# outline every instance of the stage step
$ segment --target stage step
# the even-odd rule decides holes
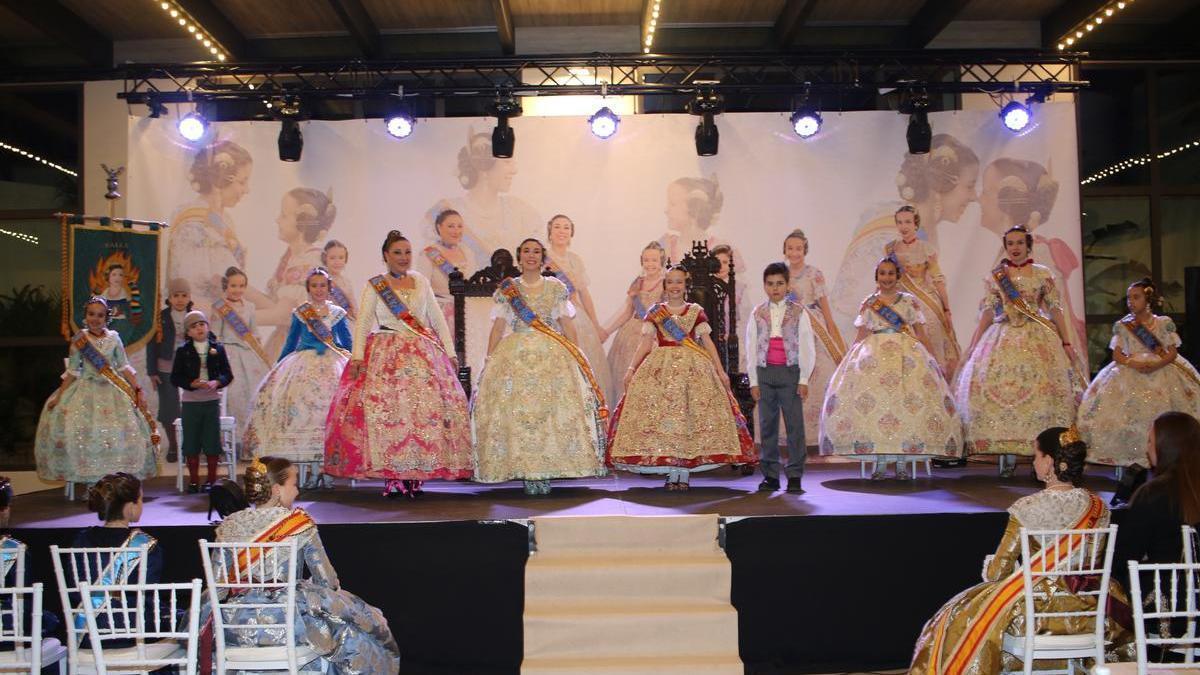
[[[740,673],[742,669],[738,654],[738,616],[730,601],[731,567],[717,543],[718,521],[716,515],[629,517],[625,516],[534,518],[534,533],[537,549],[526,565],[523,672],[532,673]]]
[[[521,669],[522,674],[535,675],[550,675],[558,673],[569,675],[595,674],[648,675],[742,675],[744,668],[740,659],[735,657],[703,658],[682,656],[669,658],[655,657],[636,658],[620,657],[581,659],[550,659],[526,660]]]

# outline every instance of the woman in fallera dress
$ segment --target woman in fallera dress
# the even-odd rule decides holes
[[[614,412],[610,428],[609,462],[618,469],[649,474],[665,474],[667,490],[687,491],[690,474],[728,464],[751,464],[757,461],[754,442],[730,389],[730,384],[710,336],[711,328],[701,306],[686,301],[687,273],[682,267],[671,267],[664,280],[666,300],[650,307],[642,324],[643,339],[625,376],[626,392]]]
[[[603,329],[600,338],[602,342],[615,333],[608,352],[608,362],[611,373],[617,376],[612,383],[614,401],[624,394],[623,375],[632,363],[634,355],[641,343],[641,329],[648,307],[663,300],[663,284],[666,256],[662,245],[657,242],[651,242],[641,251],[640,260],[642,272],[630,285],[623,306]]]
[[[503,280],[494,297],[493,324],[488,343],[488,356],[473,403],[472,422],[476,456],[476,480],[487,484],[522,479],[527,494],[549,494],[550,479],[603,476],[607,417],[604,397],[583,353],[575,346],[574,310],[565,285],[557,279],[540,275],[545,263],[545,247],[537,239],[526,239],[518,246],[516,258],[522,276]]]
[[[898,209],[894,216],[898,237],[885,245],[884,254],[895,258],[902,269],[901,288],[916,298],[922,312],[927,318],[926,329],[928,349],[938,363],[945,378],[950,381],[956,369],[960,355],[954,331],[945,277],[940,269],[937,250],[928,240],[919,239],[917,235],[920,228],[920,216],[915,207],[906,205]]]
[[[473,472],[470,430],[466,396],[456,376],[458,367],[449,331],[428,279],[410,268],[413,258],[411,243],[399,231],[390,230],[380,250],[388,271],[369,280],[361,293],[351,360],[343,372],[327,416],[325,444],[325,471],[330,475],[354,479],[373,478],[386,480],[385,496],[415,498],[423,493],[422,482],[431,479],[453,480],[470,477]]]
[[[246,498],[253,506],[227,516],[216,529],[216,541],[221,542],[285,542],[296,539],[298,548],[297,563],[305,568],[296,570],[295,622],[297,642],[317,652],[318,658],[303,668],[301,672],[320,672],[338,675],[395,674],[399,671],[399,650],[382,613],[349,591],[342,589],[336,572],[330,562],[314,521],[301,509],[292,507],[298,492],[298,471],[287,459],[266,457],[254,461],[245,472],[244,487]],[[229,630],[224,639],[229,647],[249,647],[278,644],[278,627],[284,623],[283,609],[252,606],[281,602],[282,589],[255,589],[239,595],[233,602],[248,607],[233,610],[227,619],[231,624],[262,625],[262,630]],[[212,560],[214,567],[233,566],[233,561]],[[285,562],[279,571],[281,576],[287,573]]]
[[[271,364],[266,351],[256,333],[256,307],[244,299],[248,284],[247,274],[237,267],[229,267],[221,281],[224,298],[214,304],[211,318],[211,331],[225,347],[233,376],[232,384],[226,389],[226,400],[223,414],[235,417],[238,430],[239,446],[244,446],[245,434],[258,386]]]
[[[259,385],[244,442],[247,454],[256,457],[268,454],[286,458],[294,462],[322,462],[324,458],[326,418],[344,368],[349,359],[352,342],[346,310],[329,300],[331,276],[320,267],[310,272],[306,280],[309,300],[295,309],[280,359]]]
[[[140,478],[154,476],[157,471],[158,431],[152,414],[146,409],[143,395],[118,333],[107,328],[108,306],[102,298],[92,297],[84,307],[84,330],[75,335],[70,344],[68,364],[59,387],[47,400],[39,419],[34,450],[38,474],[43,480],[92,483],[114,470],[124,471]]]
[[[954,675],[1020,672],[1022,663],[1001,649],[1005,635],[1024,635],[1025,627],[1020,529],[1038,530],[1090,529],[1107,527],[1111,514],[1099,496],[1084,488],[1074,486],[1083,473],[1087,449],[1074,428],[1053,427],[1040,432],[1034,442],[1034,469],[1038,480],[1045,484],[1044,490],[1017,500],[1008,510],[1008,524],[994,555],[985,561],[984,581],[955,596],[926,623],[916,643],[909,671],[910,675]],[[1095,609],[1096,596],[1078,594],[1065,582],[1066,576],[1043,579],[1038,586],[1050,600],[1042,600],[1036,611],[1069,612],[1088,612]],[[1038,635],[1090,633],[1094,627],[1091,615],[1039,619]],[[1110,611],[1104,635],[1114,653],[1130,661],[1131,633],[1113,620]],[[1034,563],[1051,552],[1072,550],[1066,541],[1039,550],[1037,539],[1030,540]],[[1108,591],[1111,599],[1121,603],[1126,599],[1119,584],[1112,582]],[[1076,543],[1075,554],[1084,553]]]
[[[462,215],[452,209],[446,209],[437,213],[432,220],[436,239],[417,256],[415,267],[429,280],[438,304],[453,335],[454,327],[453,297],[449,289],[449,275],[456,269],[462,273],[465,279],[469,279],[478,268],[473,252],[462,244],[466,228]]]
[[[589,288],[590,282],[582,257],[568,249],[575,234],[575,225],[569,217],[559,214],[551,218],[547,225],[548,248],[547,253],[547,270],[552,272],[567,287],[570,300],[575,307],[584,310],[574,323],[578,340],[578,346],[587,358],[595,377],[607,399],[615,401],[611,384],[612,377],[599,332],[599,324]]]
[[[352,290],[348,280],[344,275],[348,263],[349,253],[348,248],[340,240],[332,239],[324,245],[321,256],[321,265],[328,272],[330,279],[329,300],[346,311],[347,318],[351,327],[356,315],[354,302],[351,296]]]
[[[1088,461],[1120,467],[1145,464],[1147,435],[1145,431],[1160,414],[1175,410],[1200,418],[1200,374],[1178,351],[1181,341],[1172,319],[1155,313],[1162,311],[1162,301],[1155,284],[1148,278],[1132,283],[1127,290],[1128,314],[1113,324],[1113,335],[1109,345],[1114,359],[1098,373],[1084,394],[1078,415],[1078,428],[1091,449]]]
[[[966,449],[969,455],[999,455],[1000,476],[1012,477],[1018,455],[1030,456],[1033,451],[1029,439],[1042,428],[1074,425],[1077,405],[1085,384],[1073,366],[1076,360],[1057,290],[1050,270],[1028,258],[1032,237],[1024,227],[1012,227],[1003,236],[1005,257],[986,281],[987,293],[982,303],[979,322],[954,385],[957,406],[963,418]]]
[[[898,289],[903,272],[893,257],[886,257],[877,264],[875,272],[877,291],[865,299],[856,322],[856,340],[830,381],[820,421],[821,452],[875,463],[872,480],[884,479],[887,462],[895,462],[896,477],[902,480],[912,479],[906,462],[914,458],[959,455],[962,443],[961,426],[949,388],[927,347],[926,320],[914,296]]]
[[[803,408],[805,420],[805,445],[817,445],[819,441],[819,424],[822,404],[832,375],[846,354],[846,346],[833,317],[826,291],[825,278],[821,270],[806,262],[810,244],[803,230],[795,229],[784,238],[783,252],[789,267],[789,299],[803,306],[810,319],[815,339],[816,361],[808,382],[809,391]]]

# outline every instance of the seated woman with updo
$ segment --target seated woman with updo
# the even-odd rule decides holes
[[[925,625],[917,641],[909,673],[991,673],[1020,671],[1023,665],[1012,655],[1001,651],[1004,635],[1024,635],[1026,625],[1021,557],[1021,528],[1032,530],[1090,529],[1108,527],[1111,513],[1101,498],[1087,489],[1074,486],[1082,476],[1087,450],[1075,428],[1052,427],[1037,435],[1033,465],[1038,479],[1046,485],[1042,491],[1018,499],[1008,510],[1008,524],[995,554],[985,563],[985,581],[962,592],[950,600]],[[1045,578],[1038,587],[1050,599],[1039,604],[1037,611],[1086,612],[1095,609],[1095,596],[1079,595],[1064,582],[1065,577]],[[1092,632],[1092,620],[1087,615],[1039,619],[1038,634],[1076,634]],[[1132,632],[1114,622],[1110,605],[1105,637],[1120,660],[1131,660]],[[1128,604],[1121,586],[1113,581],[1108,592],[1115,604]],[[1030,546],[1036,549],[1038,542],[1031,539]],[[999,620],[986,621],[989,615]]]
[[[244,476],[245,495],[253,506],[230,515],[217,527],[217,542],[283,542],[296,538],[300,562],[308,569],[308,577],[297,582],[296,603],[296,638],[320,656],[303,671],[322,671],[337,674],[394,674],[399,672],[399,650],[382,613],[351,593],[340,588],[338,577],[329,560],[318,533],[316,523],[301,509],[292,506],[298,493],[296,468],[288,459],[263,457],[251,463]],[[233,624],[264,624],[263,631],[229,630],[225,642],[231,646],[267,646],[277,644],[277,627],[285,621],[279,608],[249,608],[237,611],[229,620]],[[257,604],[279,602],[275,597],[283,591],[256,589],[237,596],[237,604]],[[296,579],[304,577],[303,570],[297,570]]]
[[[126,472],[116,472],[102,477],[88,492],[88,508],[96,513],[102,525],[84,528],[77,533],[72,543],[72,547],[83,548],[101,547],[112,548],[122,547],[133,548],[144,545],[149,547],[146,563],[146,583],[160,583],[164,564],[164,554],[154,538],[139,529],[130,526],[141,518],[143,510],[143,496],[141,480]],[[136,570],[131,570],[128,578],[131,584],[137,581]],[[119,583],[115,577],[108,583]],[[94,579],[93,583],[101,583]]]

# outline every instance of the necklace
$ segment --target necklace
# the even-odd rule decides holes
[[[901,240],[905,245],[910,245],[914,244],[917,239],[916,235],[910,239],[906,239],[902,237]]]
[[[398,279],[404,279],[407,275],[407,271],[399,274],[395,273],[388,269],[388,275],[393,278]]]

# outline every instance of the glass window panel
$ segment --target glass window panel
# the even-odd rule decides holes
[[[1091,315],[1125,314],[1125,290],[1130,282],[1151,275],[1150,203],[1148,197],[1086,197],[1083,201],[1082,234],[1086,314]]]
[[[1093,322],[1089,321],[1086,326],[1087,336],[1088,362],[1093,375],[1111,360],[1111,353],[1108,348],[1112,335],[1112,322]]]
[[[1168,185],[1200,184],[1200,135],[1200,98],[1195,93],[1200,90],[1200,69],[1160,70],[1158,75],[1157,98],[1157,119],[1158,145],[1157,152],[1165,153],[1181,148],[1185,148],[1163,158],[1161,166],[1161,180]]]
[[[1184,268],[1188,266],[1200,266],[1200,197],[1163,197],[1161,201],[1161,233],[1162,269],[1160,273],[1165,307],[1165,311],[1180,319],[1185,311],[1184,292]]]
[[[1085,178],[1128,159],[1146,155],[1149,151],[1147,96],[1145,71],[1139,68],[1089,68],[1083,70],[1083,78],[1092,84],[1079,94],[1079,101],[1081,177]],[[1144,185],[1149,183],[1149,171],[1143,165],[1120,172],[1091,184],[1099,186],[1130,185]]]

